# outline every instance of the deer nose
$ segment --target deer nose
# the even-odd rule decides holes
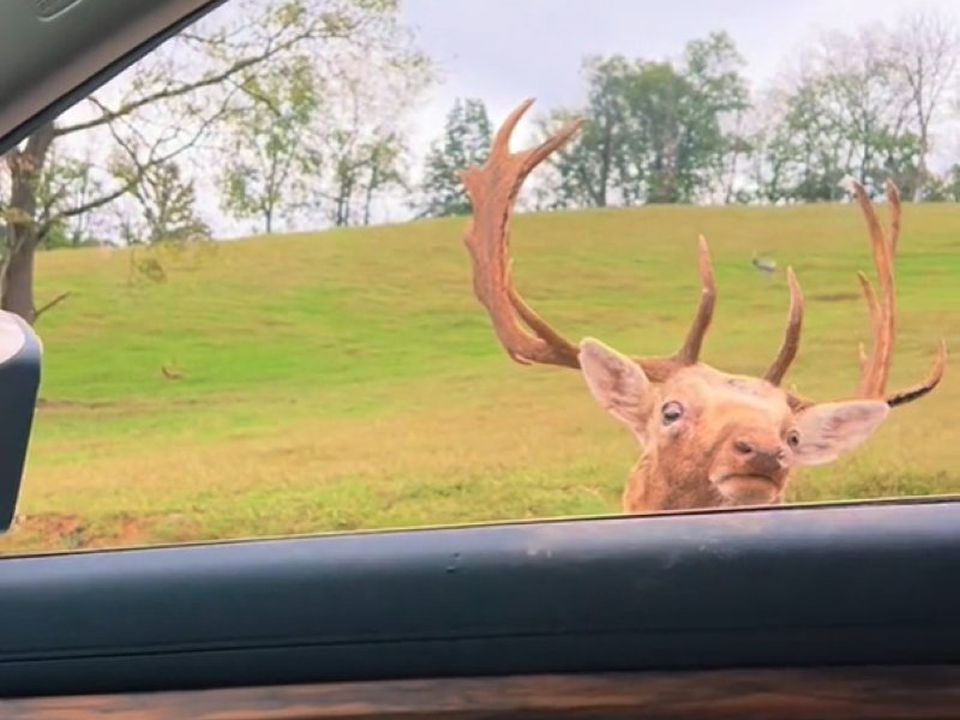
[[[752,471],[762,474],[773,474],[783,469],[786,465],[787,452],[780,443],[772,444],[768,447],[762,446],[758,443],[749,440],[739,439],[733,442],[733,448],[736,453]]]
[[[749,455],[753,453],[754,449],[752,445],[745,441],[739,440],[734,442],[734,447],[737,452],[742,455]]]

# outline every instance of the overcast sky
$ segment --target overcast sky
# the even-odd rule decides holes
[[[629,57],[664,59],[678,56],[686,42],[720,29],[729,32],[748,63],[745,71],[755,89],[761,87],[775,75],[784,61],[824,30],[852,30],[874,21],[891,23],[905,13],[929,6],[957,16],[960,0],[606,0],[400,0],[404,22],[419,29],[420,46],[441,65],[446,81],[431,92],[417,122],[418,137],[433,137],[442,127],[443,116],[457,95],[484,99],[495,123],[524,97],[538,97],[537,109],[578,103],[585,88],[579,65],[584,55],[621,53]]]

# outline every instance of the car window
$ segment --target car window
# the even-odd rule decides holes
[[[4,226],[1,306],[32,324],[45,345],[43,379],[15,525],[0,541],[2,554],[585,515],[657,513],[956,494],[960,489],[953,407],[960,401],[944,343],[960,333],[956,279],[960,262],[960,162],[957,155],[958,9],[945,0],[923,7],[895,0],[857,14],[814,4],[784,8],[752,3],[750,12],[685,0],[676,5],[486,0],[232,0],[186,29],[7,153],[0,171]]]

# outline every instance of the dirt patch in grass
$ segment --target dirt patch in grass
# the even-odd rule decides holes
[[[16,541],[13,545],[39,547],[49,550],[72,550],[117,547],[134,547],[146,544],[151,532],[146,521],[126,516],[121,517],[108,525],[86,523],[81,517],[71,514],[48,513],[31,515],[18,515],[10,532],[10,539]]]
[[[76,549],[86,546],[86,528],[84,522],[77,515],[69,514],[48,513],[50,514],[20,515],[16,517],[10,533],[38,539],[44,547]]]

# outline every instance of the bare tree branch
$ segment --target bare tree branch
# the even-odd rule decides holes
[[[125,140],[112,123],[108,126],[115,141],[128,154],[135,169],[131,177],[109,192],[82,204],[64,210],[48,219],[38,231],[38,237],[43,238],[57,222],[93,211],[114,201],[128,193],[141,182],[146,172],[151,168],[170,161],[192,147],[203,137],[207,130],[229,111],[226,102],[218,112],[205,119],[191,137],[185,142],[167,153],[156,155],[157,148],[155,143],[150,150],[150,155],[145,162],[138,162],[136,150]]]
[[[71,296],[71,292],[67,291],[60,294],[53,299],[34,311],[34,325],[38,321],[42,315],[56,306]]]
[[[354,27],[349,25],[337,27],[335,32],[325,32],[314,24],[282,42],[276,42],[283,32],[283,27],[269,38],[262,52],[238,60],[220,72],[209,75],[195,81],[161,89],[120,105],[116,110],[108,108],[91,97],[101,111],[100,117],[88,120],[58,127],[55,134],[58,137],[103,126],[133,113],[142,108],[159,101],[174,99],[202,89],[217,86],[246,70],[268,60],[306,40],[323,37],[340,37],[352,31]]]
[[[892,48],[898,70],[909,90],[908,102],[915,116],[920,142],[919,177],[914,194],[914,201],[921,201],[928,178],[927,156],[931,149],[931,127],[944,95],[955,80],[957,64],[960,59],[960,38],[955,21],[946,16],[930,10],[919,10],[914,15],[905,17],[892,39]]]

